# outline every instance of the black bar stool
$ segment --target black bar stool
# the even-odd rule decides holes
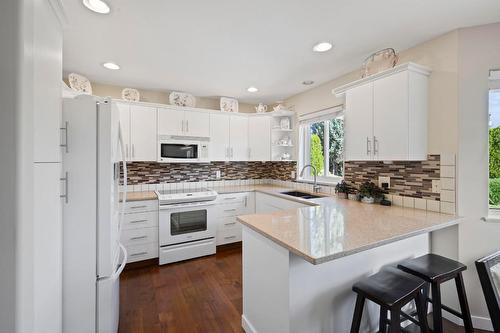
[[[429,254],[416,258],[407,260],[399,264],[398,268],[406,272],[414,275],[423,279],[431,284],[432,300],[428,298],[428,286],[425,292],[426,297],[425,308],[427,313],[428,302],[433,303],[433,332],[438,333],[443,333],[442,314],[442,309],[464,320],[464,330],[468,333],[473,333],[473,327],[465,290],[462,273],[467,267],[461,263],[435,254]],[[461,309],[461,313],[442,304],[441,297],[440,285],[445,282],[453,279],[455,280],[456,287]]]
[[[424,280],[402,271],[394,267],[388,267],[373,275],[358,282],[353,285],[353,291],[357,293],[356,304],[350,333],[359,333],[364,304],[366,299],[380,305],[379,331],[385,333],[388,325],[390,328],[390,333],[397,333],[401,332],[401,308],[414,299],[417,307],[418,321],[408,316],[405,316],[420,327],[421,332],[428,333],[428,329],[425,310],[425,303],[422,291],[426,284]],[[387,316],[388,311],[391,315],[389,320]]]

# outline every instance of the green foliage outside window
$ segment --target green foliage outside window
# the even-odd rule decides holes
[[[316,134],[312,134],[310,143],[311,141],[310,154],[311,152],[310,161],[311,165],[315,167],[317,171],[317,175],[323,173],[324,166],[324,162],[323,147],[320,137]],[[311,168],[311,175],[313,175],[313,171]]]
[[[500,127],[489,128],[489,195],[489,203],[492,208],[500,208]]]

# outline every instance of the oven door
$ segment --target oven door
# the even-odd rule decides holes
[[[214,214],[213,215],[214,204],[213,203],[196,203],[184,204],[164,205],[160,206],[159,219],[159,240],[160,246],[170,245],[193,241],[213,237],[215,237]]]
[[[160,162],[195,162],[199,160],[200,150],[199,143],[191,141],[159,141],[159,152],[158,157]]]

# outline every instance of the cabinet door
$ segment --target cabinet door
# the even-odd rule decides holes
[[[373,158],[376,160],[408,160],[408,132],[409,128],[408,109],[408,72],[404,71],[378,80],[374,82],[374,93],[373,97],[374,103],[373,113],[374,139]]]
[[[249,144],[249,161],[269,161],[271,157],[271,118],[266,116],[257,116],[248,118]]]
[[[131,157],[133,161],[156,161],[157,143],[157,108],[132,105],[130,110],[131,146]]]
[[[241,116],[230,116],[230,159],[234,161],[248,161],[248,118]]]
[[[364,85],[351,89],[346,92],[346,109],[344,117],[345,157],[346,161],[355,160],[372,160],[373,144],[373,83],[369,83]]]
[[[210,160],[215,161],[226,161],[229,159],[230,131],[229,129],[230,125],[230,116],[225,114],[210,114]]]
[[[123,140],[125,145],[125,155],[127,161],[131,159],[131,155],[130,132],[130,105],[123,103],[115,103],[119,111],[120,128],[121,128]]]
[[[34,332],[61,332],[62,324],[62,277],[63,237],[61,191],[61,163],[34,163],[34,171],[33,196],[34,200],[33,213],[33,276],[35,277],[33,287],[34,310],[35,315]]]
[[[184,129],[184,111],[180,110],[162,108],[158,108],[158,135],[183,135]]]
[[[61,110],[62,106],[61,93],[62,61],[62,29],[54,12],[49,4],[44,1],[35,2],[36,6],[33,12],[33,69],[33,104],[34,108],[33,119],[33,150],[35,162],[61,162],[61,150],[60,146],[61,140],[60,130],[61,124]]]
[[[184,134],[189,136],[202,137],[210,137],[210,113],[206,112],[186,111],[184,119],[185,121],[185,130]]]

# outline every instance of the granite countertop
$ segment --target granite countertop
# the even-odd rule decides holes
[[[127,192],[127,196],[126,201],[129,202],[137,201],[154,200],[158,199],[157,194],[153,191],[143,191],[139,192]]]
[[[462,219],[458,216],[396,206],[387,207],[375,204],[368,204],[326,195],[319,199],[305,200],[281,194],[280,192],[291,189],[268,186],[255,185],[252,190],[315,206],[264,214],[255,214],[238,216],[238,220],[246,226],[313,264],[319,264],[417,235],[434,231],[458,224]]]

